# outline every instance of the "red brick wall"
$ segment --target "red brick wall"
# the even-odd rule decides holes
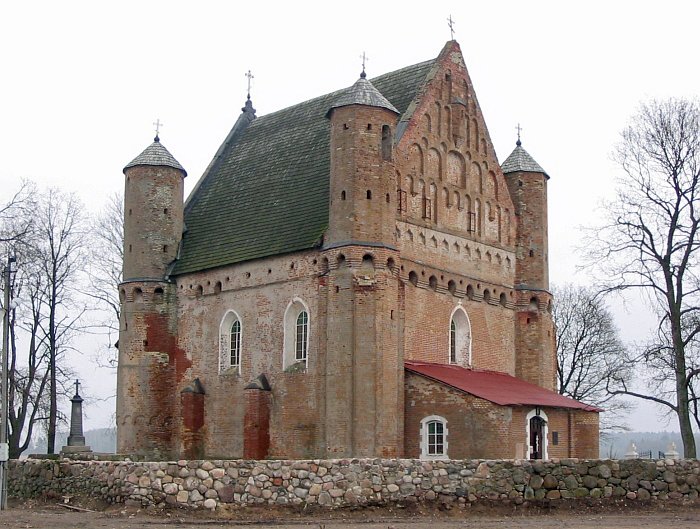
[[[167,265],[175,259],[182,234],[183,222],[183,185],[184,175],[180,170],[168,167],[154,166],[136,166],[126,170],[124,205],[124,252],[123,275],[124,280],[147,278],[162,278],[165,274]]]
[[[415,458],[420,457],[420,423],[423,418],[432,415],[442,416],[447,420],[448,436],[448,456],[452,459],[483,458],[514,458],[514,453],[511,441],[511,408],[502,407],[429,380],[421,376],[407,372],[405,379],[405,450],[404,457]]]
[[[243,454],[245,459],[265,459],[268,455],[270,444],[270,392],[265,390],[257,389],[245,389],[245,396],[244,441],[244,450]]]

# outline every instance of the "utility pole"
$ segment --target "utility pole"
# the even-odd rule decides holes
[[[2,371],[0,378],[0,488],[0,510],[7,510],[7,495],[9,449],[8,440],[8,412],[9,400],[8,389],[9,385],[8,368],[9,344],[9,329],[11,294],[11,281],[12,265],[16,259],[8,253],[7,263],[3,273],[4,287],[3,316],[3,328]]]

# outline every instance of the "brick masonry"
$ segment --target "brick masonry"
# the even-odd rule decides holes
[[[169,277],[168,268],[176,254],[182,227],[182,172],[169,167],[133,167],[126,171],[124,283],[120,287],[122,307],[117,409],[118,451],[149,459],[188,457],[229,458],[399,457],[415,455],[422,412],[450,417],[450,447],[458,457],[514,457],[525,454],[525,418],[530,409],[502,408],[432,382],[404,375],[403,360],[449,362],[450,316],[460,307],[468,315],[472,357],[461,358],[462,366],[504,372],[554,389],[556,364],[548,278],[546,174],[502,174],[458,44],[451,41],[441,53],[422,92],[401,119],[388,109],[355,105],[333,109],[329,117],[331,166],[328,229],[319,248]],[[547,409],[551,432],[558,431],[558,445],[551,445],[552,454],[597,457],[597,414]],[[291,367],[283,361],[292,328],[284,318],[291,303],[303,303],[309,314],[308,361]],[[240,368],[221,369],[222,322],[229,311],[235,311],[241,322],[242,355]],[[272,389],[267,396],[243,389],[263,373]],[[201,396],[179,395],[197,379],[202,386]]]

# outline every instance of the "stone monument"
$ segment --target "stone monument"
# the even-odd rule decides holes
[[[70,431],[67,441],[67,446],[62,446],[61,454],[68,457],[92,452],[91,448],[85,444],[85,438],[83,433],[82,416],[82,404],[83,400],[79,393],[79,381],[76,379],[75,383],[76,391],[72,399]]]

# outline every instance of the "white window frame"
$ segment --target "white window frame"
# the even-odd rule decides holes
[[[420,423],[420,459],[425,460],[445,460],[449,459],[448,452],[449,438],[448,422],[444,417],[436,415],[430,415],[422,419]],[[436,454],[429,454],[429,425],[434,422],[442,425],[442,440],[443,449],[442,453]]]
[[[458,365],[469,368],[472,364],[472,337],[470,320],[466,311],[460,304],[453,309],[450,316],[450,323],[448,329],[448,346],[447,359],[449,364]],[[455,327],[455,343],[456,351],[454,352],[455,360],[452,360],[453,355],[452,346],[452,325],[454,321]]]
[[[228,309],[222,318],[219,329],[219,374],[240,374],[243,356],[243,324],[242,319],[238,313],[232,309]],[[232,326],[237,320],[240,326],[239,337],[238,360],[238,365],[231,362],[232,351],[231,336]]]
[[[530,411],[526,416],[526,441],[525,445],[527,448],[526,455],[526,459],[530,459],[531,448],[530,441],[530,421],[533,417],[538,416],[544,420],[543,435],[543,449],[542,460],[548,460],[548,417],[544,411],[536,408]]]
[[[306,302],[300,298],[296,297],[289,302],[284,314],[283,361],[283,369],[286,369],[296,364],[303,363],[304,370],[308,367],[310,338],[311,334],[311,312]],[[302,312],[306,312],[307,318],[306,324],[305,349],[305,358],[297,361],[297,320]]]

